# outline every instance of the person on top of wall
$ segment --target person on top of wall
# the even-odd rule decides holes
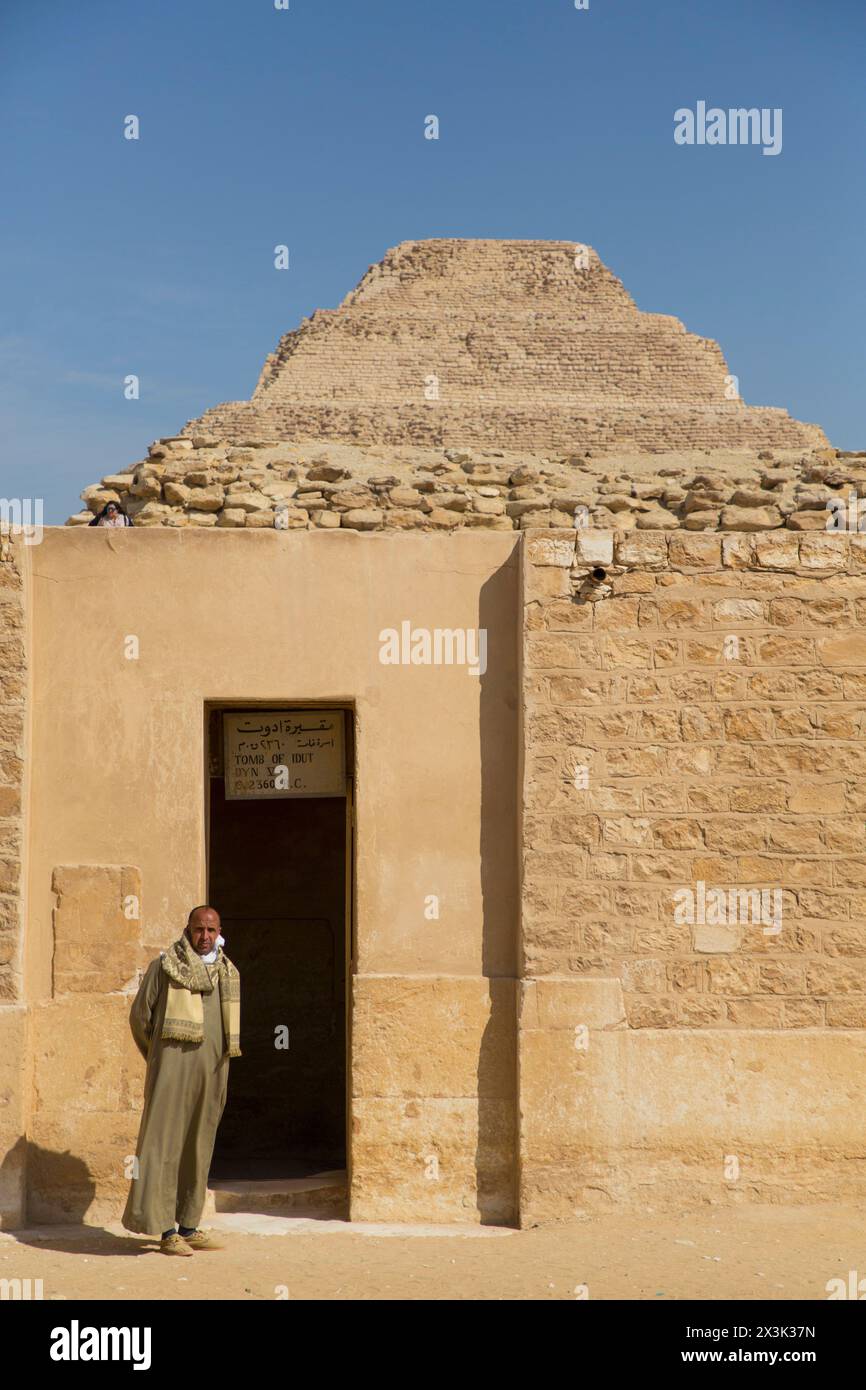
[[[136,1150],[136,1163],[122,1222],[127,1231],[161,1235],[161,1250],[168,1255],[192,1255],[194,1251],[223,1248],[208,1233],[196,1227],[204,1205],[216,1133],[226,1102],[230,1058],[239,1057],[240,974],[222,950],[219,913],[205,904],[192,910],[180,939],[149,964],[130,1012],[130,1025],[136,1045],[146,1062],[144,1104]]]
[[[87,525],[92,526],[128,527],[134,524],[119,502],[109,501]]]

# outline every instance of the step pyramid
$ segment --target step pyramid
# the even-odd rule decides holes
[[[402,242],[369,270],[335,310],[318,310],[285,336],[267,358],[251,400],[219,404],[185,427],[183,434],[221,438],[234,444],[313,440],[373,444],[524,449],[534,452],[625,449],[663,452],[697,448],[814,448],[828,445],[820,427],[795,421],[783,409],[745,405],[717,343],[690,333],[673,316],[641,312],[620,281],[590,248],[572,242],[435,239]]]

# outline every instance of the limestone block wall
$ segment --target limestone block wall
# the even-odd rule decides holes
[[[115,1221],[128,1191],[128,1161],[134,1155],[140,1115],[141,1061],[127,1025],[131,998],[148,957],[141,944],[142,890],[140,871],[130,865],[67,865],[54,869],[51,886],[54,894],[52,980],[51,997],[33,1002],[31,1018],[33,1093],[28,1129],[27,1215],[30,1221]]]
[[[22,1002],[22,937],[24,917],[24,832],[28,661],[27,624],[26,551],[21,536],[0,535],[0,1227],[14,1224],[23,1216],[26,1169],[24,1135],[28,1098],[27,1089],[26,1012]]]
[[[520,1033],[521,1213],[564,1214],[578,1205],[638,1190],[736,1200],[781,1188],[816,1196],[866,1181],[866,1147],[858,1122],[866,1016],[866,852],[863,725],[866,714],[866,538],[856,535],[598,533],[527,533],[525,557],[523,872],[522,907],[523,984]],[[739,1153],[749,1181],[723,1177],[722,1157]],[[542,1085],[546,1074],[561,1091],[557,1106]],[[588,582],[593,565],[607,571],[600,585]]]
[[[18,538],[0,536],[0,1004],[20,999],[21,967],[19,950],[22,921],[22,867],[27,678],[24,571],[24,545]]]
[[[352,1219],[441,1220],[510,1224],[516,1220],[515,1085],[515,979],[487,979],[356,975],[353,980]]]

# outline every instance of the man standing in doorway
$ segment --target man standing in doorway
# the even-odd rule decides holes
[[[223,1248],[197,1225],[203,1208],[217,1128],[225,1106],[230,1057],[239,1057],[240,975],[223,951],[219,915],[211,906],[198,906],[191,911],[185,931],[175,943],[152,962],[144,975],[130,1014],[130,1025],[136,1045],[147,1063],[142,1117],[138,1140],[136,1170],[121,1223],[131,1232],[161,1235],[161,1249],[165,1254],[189,1256],[196,1250]]]

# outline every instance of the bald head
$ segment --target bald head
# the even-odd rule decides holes
[[[219,933],[220,923],[219,915],[215,909],[207,905],[202,905],[193,908],[189,915],[187,925],[187,934],[194,949],[199,955],[205,955],[213,951]]]

